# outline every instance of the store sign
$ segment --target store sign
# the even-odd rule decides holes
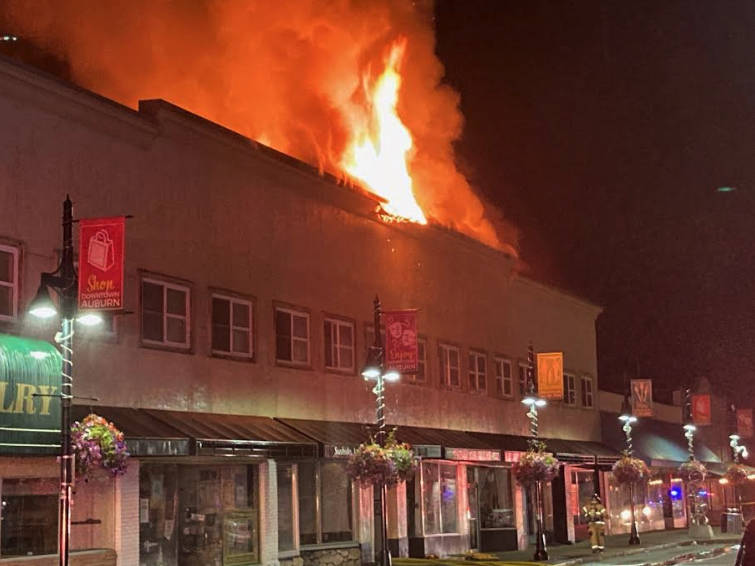
[[[353,455],[355,451],[355,447],[346,445],[324,445],[324,456],[327,458],[347,458]]]
[[[538,394],[540,398],[559,400],[563,399],[563,352],[556,352],[552,353],[537,353],[537,374]]]
[[[490,449],[478,449],[456,448],[445,448],[445,458],[449,460],[462,461],[488,462],[499,461],[501,460],[501,455],[500,450]]]
[[[631,382],[631,391],[632,415],[639,417],[653,417],[653,411],[652,380],[648,379],[633,379]]]
[[[95,219],[82,219],[79,223],[79,274],[78,305],[81,310],[123,310],[125,221],[124,217]]]
[[[737,433],[742,439],[745,439],[753,437],[753,409],[736,409]]]
[[[519,462],[523,453],[519,451],[504,451],[504,461],[514,463]]]
[[[386,329],[385,360],[385,366],[403,373],[416,373],[418,369],[417,317],[417,310],[404,310],[400,311],[384,311],[381,316]]]
[[[695,425],[711,425],[711,399],[709,394],[696,394],[691,396],[691,400],[692,420]]]

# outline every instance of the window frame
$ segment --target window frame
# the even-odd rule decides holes
[[[0,286],[11,288],[12,297],[11,304],[11,314],[7,315],[0,313],[0,322],[16,322],[18,319],[18,307],[20,300],[19,296],[21,288],[20,279],[21,271],[20,267],[21,259],[21,251],[20,246],[0,241],[0,251],[8,253],[12,256],[12,261],[11,274],[13,277],[13,282],[0,281]]]
[[[595,405],[594,394],[593,380],[591,376],[585,375],[580,375],[580,398],[581,406],[586,409],[593,409]],[[589,382],[589,389],[584,386]],[[589,397],[589,404],[585,402]]]
[[[301,542],[300,513],[300,497],[301,493],[298,485],[301,475],[299,466],[297,466],[297,475],[295,487],[296,491],[296,519],[297,549],[302,550],[316,550],[325,545],[349,545],[358,539],[358,509],[357,492],[359,488],[358,483],[348,477],[348,472],[344,470],[348,485],[349,498],[347,511],[349,515],[351,537],[350,541],[323,541],[323,507],[322,500],[323,490],[322,481],[323,477],[322,468],[323,464],[336,463],[346,465],[346,461],[339,458],[319,458],[314,460],[308,459],[297,463],[313,464],[315,493],[314,514],[315,542],[306,544]]]
[[[517,376],[517,380],[518,390],[520,398],[524,398],[527,394],[527,389],[528,385],[527,380],[527,373],[529,369],[529,364],[525,362],[519,361],[517,364],[518,373]],[[522,382],[522,375],[525,378]]]
[[[462,365],[461,348],[454,344],[447,342],[438,342],[438,353],[440,381],[441,386],[449,389],[458,390],[463,390],[462,373]],[[450,355],[446,355],[447,361],[444,358],[444,353],[447,354],[454,350],[457,354],[457,362],[456,369],[458,373],[458,383],[454,385],[450,381],[451,374]]]
[[[483,350],[471,349],[467,351],[467,374],[470,392],[483,394],[487,393],[488,381],[488,356]],[[483,368],[481,372],[479,361],[483,361]],[[473,358],[475,362],[473,369],[471,362]],[[483,385],[480,384],[480,378],[484,381]],[[472,381],[474,375],[474,387],[472,387]]]
[[[312,332],[312,317],[311,312],[307,309],[290,304],[273,302],[273,352],[275,364],[279,366],[306,369],[312,369],[312,343],[313,339]],[[277,340],[278,335],[277,320],[277,315],[278,311],[288,313],[291,317],[291,360],[278,359]],[[294,343],[293,328],[293,317],[294,315],[306,318],[307,324],[307,359],[305,362],[293,360],[293,347]],[[303,339],[297,337],[298,341]]]
[[[255,298],[250,296],[215,288],[209,288],[210,293],[209,302],[209,347],[210,355],[214,357],[253,362],[256,361],[256,314],[255,310],[256,304]],[[213,308],[213,303],[215,298],[229,301],[229,344],[231,351],[216,350],[213,346],[214,328],[215,325],[212,318]],[[247,329],[233,325],[233,303],[242,304],[249,307],[249,325]],[[249,336],[249,353],[233,351],[233,329],[248,330]]]
[[[493,361],[494,375],[496,382],[496,396],[501,398],[510,399],[514,397],[513,378],[513,363],[511,359],[503,355],[494,355]],[[509,368],[509,374],[508,379],[504,376],[503,367],[507,365]],[[507,395],[505,388],[505,383],[507,380],[509,384],[509,392]],[[501,367],[501,373],[500,380],[497,374],[499,363]],[[498,387],[499,381],[501,386],[500,393],[498,391]]]
[[[192,284],[183,280],[148,272],[141,272],[139,280],[139,342],[140,346],[184,353],[192,353],[193,349],[192,315],[193,288]],[[163,330],[163,341],[148,339],[144,337],[144,299],[143,294],[145,282],[163,287],[163,310],[162,314]],[[185,341],[181,343],[167,340],[167,293],[167,289],[171,289],[184,292],[186,312],[185,317],[171,314],[171,318],[184,318],[185,324]]]
[[[459,480],[459,466],[457,462],[436,460],[422,460],[419,465],[420,483],[420,499],[421,503],[420,508],[421,515],[422,535],[426,537],[447,536],[451,536],[455,534],[461,534],[463,527],[462,522],[459,518],[461,489],[462,484]],[[455,468],[456,477],[455,482],[456,486],[455,503],[455,521],[456,530],[445,532],[443,519],[444,515],[442,505],[442,497],[439,493],[439,498],[433,502],[438,504],[438,533],[427,533],[427,512],[425,498],[425,485],[427,481],[425,470],[425,466],[433,466],[437,469],[438,482],[442,485],[441,467]]]
[[[578,405],[576,373],[565,371],[563,374],[564,395],[563,402],[566,406],[574,407]],[[573,394],[573,400],[570,400],[570,394]]]
[[[326,371],[334,373],[350,375],[356,375],[356,370],[357,342],[356,338],[356,324],[354,320],[335,315],[331,315],[326,313],[323,317],[322,330],[323,328],[323,367]],[[327,338],[326,325],[328,324],[335,325],[337,328],[341,326],[346,326],[351,328],[352,344],[351,342],[352,358],[352,362],[351,367],[333,366],[327,365],[328,352],[327,351]],[[343,346],[338,342],[333,342],[331,337],[331,347],[337,355],[339,365],[340,363],[340,350]],[[336,333],[340,338],[340,331]],[[333,356],[333,351],[330,355]]]

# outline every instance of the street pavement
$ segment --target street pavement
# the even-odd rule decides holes
[[[688,564],[711,566],[730,566],[734,564],[738,547],[735,543],[718,543],[678,546],[656,550],[652,549],[637,554],[600,558],[593,560],[588,559],[581,563],[587,566],[605,565],[610,566],[643,566],[662,565],[666,566]]]

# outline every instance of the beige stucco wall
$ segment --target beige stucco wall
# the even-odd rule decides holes
[[[566,369],[594,378],[595,409],[566,408],[554,403],[540,415],[544,436],[599,439],[595,329],[597,307],[513,274],[513,259],[441,228],[381,223],[374,213],[374,200],[257,149],[252,142],[165,104],[148,103],[140,114],[0,60],[0,239],[22,245],[22,307],[34,296],[41,271],[54,269],[60,242],[60,205],[67,192],[74,198],[76,217],[133,214],[127,225],[126,308],[134,313],[119,318],[117,340],[79,339],[76,344],[76,395],[97,398],[99,404],[351,421],[371,421],[375,397],[359,376],[323,372],[322,325],[325,313],[352,318],[356,323],[358,365],[365,356],[365,324],[372,320],[372,298],[378,292],[386,308],[419,307],[419,331],[428,338],[429,384],[391,384],[386,400],[389,421],[402,424],[521,434],[528,429],[520,401],[493,398],[492,354],[505,354],[515,363],[525,358],[529,340],[537,351],[564,351]],[[139,347],[139,269],[188,280],[192,286],[192,353],[176,353]],[[237,292],[255,297],[256,361],[248,364],[209,356],[209,287]],[[292,369],[275,366],[273,304],[278,301],[306,308],[311,313],[312,369]],[[488,393],[483,395],[445,389],[438,385],[437,341],[456,343],[462,348],[462,381],[466,382],[466,348],[483,349],[488,355]],[[54,331],[25,321],[0,329],[50,338]]]

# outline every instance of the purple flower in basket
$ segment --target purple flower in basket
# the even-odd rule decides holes
[[[103,418],[94,414],[90,414],[83,421],[74,423],[72,427],[72,447],[76,457],[77,474],[86,478],[90,477],[97,469],[102,469],[113,477],[124,474],[127,468],[128,453],[123,434],[114,425]]]

